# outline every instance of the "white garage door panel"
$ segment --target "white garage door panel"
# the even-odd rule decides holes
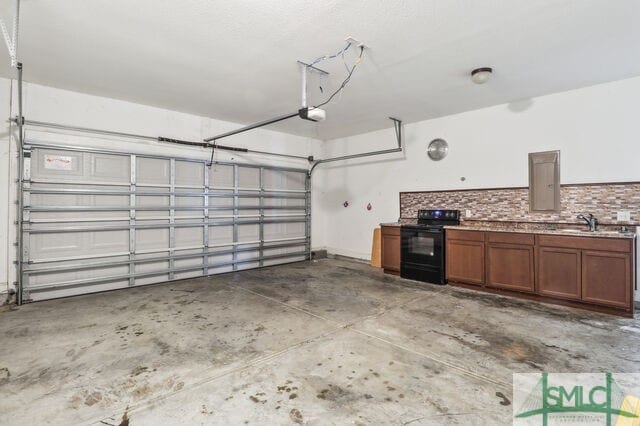
[[[306,259],[305,256],[301,256],[297,257],[292,256],[287,258],[290,259],[286,262],[284,262],[280,259],[270,260],[266,260],[263,262],[263,266],[273,266],[287,263],[304,261]]]
[[[272,199],[265,199],[264,204],[265,208],[274,207],[305,207],[305,200],[295,199],[280,199],[274,198]]]
[[[225,267],[213,268],[209,268],[209,272],[211,275],[218,274],[228,273],[233,271],[233,269],[231,266],[227,266]]]
[[[66,234],[54,233],[49,234],[36,234],[30,236],[31,260],[41,260],[53,258],[61,258],[67,256],[72,256],[82,252],[85,236],[80,233],[70,233]]]
[[[238,184],[239,188],[246,189],[260,189],[260,169],[240,169],[238,177]]]
[[[254,242],[259,240],[259,225],[238,225],[238,242]]]
[[[182,279],[194,278],[202,276],[202,272],[198,272],[196,269],[196,271],[190,272],[176,272],[173,279],[177,280]]]
[[[33,179],[51,179],[59,177],[67,181],[82,181],[84,173],[84,154],[80,153],[56,150],[43,149],[33,152],[31,163],[32,167],[31,171]]]
[[[136,250],[141,251],[159,249],[169,248],[169,229],[145,229],[136,231]]]
[[[177,160],[175,163],[175,184],[178,186],[193,186],[204,187],[204,178],[206,166],[204,164],[182,161]]]
[[[87,205],[94,206],[128,206],[129,202],[129,196],[120,196],[98,195],[86,196]]]
[[[234,188],[234,170],[233,166],[229,165],[213,164],[209,169],[209,182],[211,188]]]
[[[162,272],[168,271],[169,265],[169,261],[165,261],[161,262],[148,262],[140,263],[136,265],[136,273],[150,273],[155,271]]]
[[[146,155],[137,155],[88,149],[56,147],[27,142],[25,147],[23,195],[23,220],[21,272],[22,301],[33,301],[220,273],[307,259],[309,255],[309,191],[306,171],[247,165],[218,163],[209,167],[205,161]]]
[[[130,166],[130,157],[112,155],[96,154],[91,155],[92,176],[97,179],[106,180],[113,182],[120,182],[125,183],[129,182]]]
[[[304,190],[305,188],[306,180],[304,175],[298,176],[300,174],[294,172],[277,170],[265,170],[264,175],[264,185],[265,189],[298,190]]]
[[[113,277],[121,277],[128,273],[128,267],[124,266],[112,266],[114,267],[96,268],[75,271],[41,274],[37,274],[32,276],[30,283],[34,288],[48,284],[53,284],[77,281],[94,278]]]
[[[194,207],[199,206],[203,206],[203,197],[189,196],[185,196],[175,195],[175,206],[183,206],[187,207],[191,206]],[[200,209],[193,211],[202,211]],[[180,194],[180,190],[176,193]]]
[[[180,270],[189,267],[194,267],[198,268],[190,271],[180,272],[175,272],[175,279],[182,279],[200,276],[202,276],[203,267],[204,263],[202,258],[194,258],[192,259],[181,259],[175,260],[174,265],[176,269]]]
[[[283,224],[265,224],[264,228],[265,238],[269,239],[284,238],[304,238],[305,228],[305,223],[285,223]]]
[[[170,218],[170,213],[169,209],[170,203],[170,197],[166,196],[136,196],[136,207],[142,207],[136,211],[136,219],[147,219]],[[157,192],[155,191],[148,191],[145,187],[144,192]]]
[[[218,226],[216,227],[211,227],[209,231],[209,242],[210,246],[215,245],[229,244],[233,242],[233,226]]]
[[[87,196],[77,195],[69,194],[71,195],[64,195],[34,194],[31,200],[32,204],[36,205],[49,206],[59,206],[82,205],[86,204],[88,198]]]
[[[209,259],[208,265],[214,267],[221,265],[230,266],[232,265],[230,265],[233,261],[233,255],[231,254],[213,254],[209,256],[208,261]]]
[[[174,205],[179,208],[175,211],[175,216],[177,219],[184,218],[203,219],[204,217],[203,213],[204,199],[202,196],[198,197],[192,196],[180,196],[176,195]],[[177,190],[178,194],[180,191],[184,192],[185,190]]]
[[[167,159],[143,158],[137,158],[136,173],[136,181],[138,185],[169,185],[170,181],[170,165],[171,161]]]
[[[242,208],[251,207],[255,207],[259,206],[259,197],[243,197],[239,199],[239,206],[244,207]]]
[[[73,287],[64,286],[66,287],[58,289],[55,288],[44,291],[31,291],[29,301],[34,302],[51,299],[86,294],[87,292],[86,287],[83,286]],[[95,283],[91,285],[91,292],[100,292],[126,288],[128,287],[128,280],[119,280],[119,281]]]
[[[209,206],[213,207],[209,211],[209,215],[212,217],[226,217],[233,216],[233,209],[229,209],[229,207],[233,207],[234,201],[233,197],[209,197]],[[220,194],[219,190],[217,193]]]
[[[204,236],[202,227],[192,227],[188,228],[177,228],[175,231],[175,248],[188,248],[196,246],[202,246]]]
[[[125,230],[121,230],[117,231],[105,231],[86,233],[87,237],[87,247],[82,251],[92,255],[127,252],[129,245],[129,232]]]

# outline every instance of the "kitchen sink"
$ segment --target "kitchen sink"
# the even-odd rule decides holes
[[[619,234],[619,232],[615,231],[593,231],[593,232],[586,229],[559,229],[558,232],[574,233],[587,234],[595,235],[602,234]]]

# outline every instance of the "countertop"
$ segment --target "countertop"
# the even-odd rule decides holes
[[[467,226],[462,225],[458,226],[445,226],[445,229],[476,231],[501,232],[517,233],[538,234],[586,237],[611,238],[635,238],[635,233],[623,233],[616,231],[600,231],[590,232],[585,230],[573,229],[560,229],[556,230],[536,229],[525,229],[517,228],[481,226]]]
[[[616,231],[609,231],[607,230],[591,232],[584,230],[570,228],[553,230],[549,229],[531,229],[511,227],[493,226],[488,225],[486,226],[461,225],[457,226],[445,226],[445,229],[472,231],[500,232],[537,234],[586,237],[609,238],[624,238],[633,239],[637,236],[634,232],[624,233]],[[393,222],[379,224],[383,226],[401,227],[403,223]],[[415,223],[415,221],[405,221],[404,224]]]

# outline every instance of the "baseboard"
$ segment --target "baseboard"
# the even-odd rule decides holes
[[[342,255],[334,254],[329,253],[327,257],[330,259],[342,260],[347,261],[353,262],[370,265],[370,261],[369,261],[365,259],[356,258]]]
[[[326,258],[333,259],[352,261],[360,263],[370,264],[370,260],[359,257],[355,257],[338,253],[337,253],[329,248],[324,247],[320,248],[312,249],[312,255],[311,257],[313,260]]]
[[[332,247],[324,247],[330,255],[343,256],[347,258],[357,259],[361,261],[370,262],[371,258],[371,253],[365,253],[349,250]]]

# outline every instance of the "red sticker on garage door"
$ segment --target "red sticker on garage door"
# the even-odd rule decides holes
[[[44,155],[44,165],[45,169],[60,170],[73,170],[73,157],[66,156],[50,155]]]

